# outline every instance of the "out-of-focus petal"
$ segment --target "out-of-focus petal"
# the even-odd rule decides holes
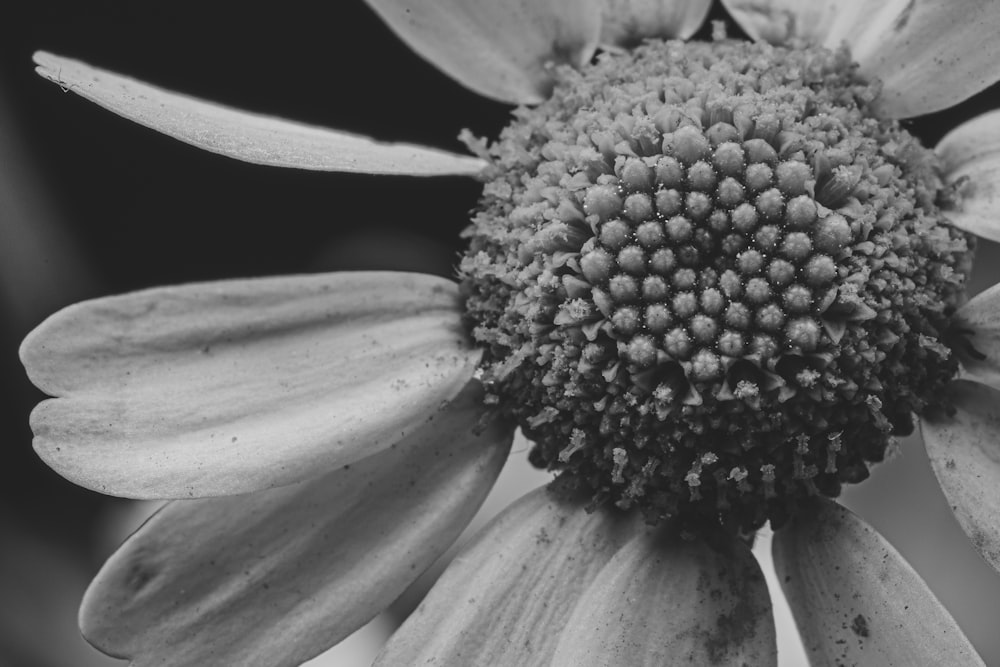
[[[722,0],[722,4],[751,38],[777,44],[784,44],[793,39],[800,39],[813,44],[833,48],[837,47],[866,25],[873,13],[892,0]]]
[[[40,538],[19,522],[15,523],[7,510],[0,509],[0,533],[3,545],[0,551],[0,663],[6,667],[28,666],[37,667],[122,667],[121,663],[113,660],[90,647],[81,637],[77,626],[76,609],[91,573],[88,561],[65,543],[53,544]]]
[[[155,515],[110,558],[87,591],[80,615],[84,636],[102,651],[134,659],[133,665],[296,665],[335,644],[375,616],[455,540],[485,498],[505,460],[514,429],[499,421],[477,436],[482,409],[477,385],[472,385],[432,421],[389,450],[306,482],[241,496],[172,502]]]
[[[552,663],[552,667],[575,667],[579,665],[753,665],[762,667],[777,664],[775,632],[768,591],[762,573],[748,548],[735,542],[715,549],[702,542],[665,541],[661,535],[647,533],[630,540],[607,564],[580,599],[563,632]]]
[[[394,634],[375,664],[380,667],[405,667],[430,664],[447,665],[479,664],[500,667],[548,667],[560,632],[579,597],[609,559],[632,534],[639,524],[618,515],[602,511],[586,514],[581,503],[558,499],[543,488],[529,493],[490,523],[450,565],[420,606]]]
[[[75,60],[39,51],[34,57],[38,73],[45,78],[123,117],[205,150],[255,164],[323,171],[424,176],[477,174],[486,164],[483,160],[428,147],[402,143],[385,143],[363,136],[239,110],[173,92]]]
[[[961,377],[981,383],[1000,390],[1000,283],[978,294],[963,305],[956,313],[954,317],[956,329],[968,333],[968,341],[973,350],[959,349],[958,353],[961,364]]]
[[[1000,242],[1000,109],[976,117],[958,126],[943,137],[934,150],[941,159],[946,180],[957,187],[957,203],[955,209],[946,211],[946,215],[955,226],[989,240]]]
[[[1000,25],[1000,4],[994,0],[889,0],[877,11],[872,11],[865,29],[847,38],[853,57],[859,64],[862,75],[881,80],[883,89],[876,103],[876,110],[881,116],[891,118],[908,118],[952,107],[1000,80],[1000,41],[997,36]]]
[[[385,449],[432,418],[441,404],[453,398],[470,378],[481,353],[469,346],[461,324],[457,287],[447,280],[422,274],[379,272],[339,273],[205,283],[155,289],[79,303],[52,316],[26,337],[20,352],[31,379],[42,390],[59,398],[43,401],[32,414],[36,450],[49,465],[75,483],[106,493],[130,497],[177,498],[234,494],[301,481]]]
[[[974,382],[956,381],[952,386],[952,396],[956,409],[955,415],[921,420],[921,431],[932,466],[957,520],[985,560],[1000,573],[1000,438],[1000,391]]]
[[[417,53],[470,90],[497,100],[514,103],[537,103],[548,97],[553,81],[552,65],[567,64],[578,67],[589,61],[598,43],[601,15],[601,0],[365,0],[398,36]]]
[[[818,512],[801,516],[774,534],[773,548],[777,574],[794,614],[812,665],[827,666],[846,664],[869,665],[977,665],[983,664],[957,625],[914,570],[882,536],[847,509],[831,501],[821,500]]]
[[[687,39],[697,31],[705,21],[712,4],[711,0],[603,0],[604,7],[600,41],[602,45],[627,48],[635,45],[648,38],[656,38]]]

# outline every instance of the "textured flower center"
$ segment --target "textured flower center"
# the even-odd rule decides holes
[[[958,368],[945,341],[949,316],[958,304],[970,255],[966,236],[944,224],[935,205],[941,187],[931,154],[896,124],[871,117],[865,109],[876,92],[856,79],[847,54],[733,43],[687,44],[672,42],[644,45],[628,56],[607,56],[583,72],[565,72],[551,99],[533,111],[523,109],[488,152],[494,167],[469,234],[472,245],[461,266],[473,336],[488,350],[481,374],[492,400],[536,441],[532,462],[559,471],[562,486],[589,491],[596,505],[639,506],[651,521],[669,520],[689,529],[721,524],[735,530],[754,530],[769,519],[777,526],[811,495],[838,495],[842,484],[867,478],[869,463],[881,460],[893,436],[912,429],[912,413],[941,408],[941,390]]]

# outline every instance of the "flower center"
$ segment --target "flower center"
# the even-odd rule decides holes
[[[733,530],[754,530],[770,519],[776,527],[813,495],[837,496],[842,484],[866,479],[869,464],[881,460],[893,436],[912,430],[912,413],[944,408],[941,389],[958,368],[945,339],[950,315],[958,304],[971,255],[966,236],[944,224],[934,203],[942,187],[932,155],[894,122],[879,120],[866,111],[877,90],[858,81],[846,53],[721,42],[710,43],[650,43],[627,55],[607,55],[582,72],[566,70],[551,99],[535,109],[523,109],[487,152],[493,166],[469,234],[472,244],[460,267],[473,335],[487,352],[480,374],[492,401],[533,439],[532,462],[560,472],[560,485],[589,492],[595,505],[638,506],[650,521],[671,520],[686,530],[721,524]]]

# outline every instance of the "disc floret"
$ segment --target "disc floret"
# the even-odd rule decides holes
[[[668,520],[693,528],[707,524],[752,531],[769,519],[777,525],[811,495],[837,495],[842,484],[867,478],[869,463],[881,460],[893,436],[911,429],[911,414],[941,408],[942,389],[958,367],[944,340],[950,315],[958,304],[970,253],[967,238],[943,222],[934,202],[941,187],[931,155],[895,123],[873,118],[866,109],[877,91],[857,79],[846,53],[721,42],[709,44],[649,43],[627,55],[607,56],[583,72],[565,71],[551,99],[535,109],[523,109],[488,152],[494,166],[470,231],[471,247],[461,266],[472,335],[487,349],[481,375],[493,401],[534,439],[533,462],[559,471],[563,486],[588,490],[595,503],[641,508],[651,521]]]

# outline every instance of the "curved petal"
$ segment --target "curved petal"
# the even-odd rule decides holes
[[[402,41],[422,57],[472,91],[503,102],[531,104],[540,102],[548,96],[553,82],[552,66],[566,63],[578,68],[591,59],[598,41],[601,13],[600,0],[365,0]]]
[[[1000,442],[997,435],[1000,431],[1000,391],[974,382],[956,381],[953,385],[953,396],[956,412],[953,416],[921,420],[921,431],[932,466],[957,520],[985,560],[1000,573]]]
[[[382,667],[435,664],[444,665],[470,664],[470,656],[475,656],[475,663],[500,667],[548,667],[560,631],[585,588],[639,524],[602,510],[588,515],[580,503],[559,499],[542,487],[526,495],[487,526],[450,565],[423,602],[392,637],[374,665]]]
[[[978,294],[963,305],[954,315],[955,328],[968,334],[968,340],[973,349],[971,353],[960,348],[958,354],[961,364],[961,377],[981,383],[1000,390],[1000,283]]]
[[[940,158],[946,181],[957,188],[957,203],[954,209],[946,211],[946,215],[955,226],[989,240],[1000,242],[1000,109],[979,116],[958,126],[943,137],[934,150]]]
[[[446,175],[475,175],[487,164],[481,159],[417,145],[385,143],[363,136],[239,110],[176,93],[78,61],[38,51],[34,57],[37,72],[43,77],[123,117],[205,150],[254,164],[322,171],[351,172],[423,176]]]
[[[958,0],[950,2],[926,0],[722,0],[727,10],[752,38],[782,44],[796,38],[833,49],[846,42],[862,74],[882,82],[884,88],[875,104],[876,113],[889,118],[904,118],[921,115],[951,107],[1000,80],[1000,42],[995,38],[1000,22],[1000,4],[992,0]]]
[[[306,482],[243,496],[172,502],[154,516],[110,558],[87,591],[80,613],[82,631],[90,642],[111,655],[132,658],[134,665],[297,665],[343,639],[388,605],[457,538],[486,496],[505,460],[514,429],[498,421],[479,436],[480,393],[476,382],[434,421],[388,451]]]
[[[73,482],[104,493],[133,497],[174,498],[235,494],[301,481],[387,448],[431,418],[438,407],[455,396],[471,377],[481,352],[469,347],[461,322],[457,286],[446,280],[428,275],[384,272],[341,273],[205,283],[155,289],[79,303],[52,316],[25,338],[20,354],[32,381],[45,392],[62,397],[42,402],[31,415],[37,452],[50,466]]]
[[[763,575],[748,548],[734,541],[717,550],[702,542],[669,541],[648,532],[629,541],[606,565],[577,604],[562,636],[552,663],[552,667],[575,667],[579,665],[623,665],[650,666],[672,664],[711,665],[777,665],[777,653],[771,605]]]
[[[679,39],[685,40],[695,33],[705,21],[712,4],[712,0],[603,0],[604,6],[600,40],[602,45],[626,48],[633,46],[648,38]]]
[[[919,576],[889,543],[871,527],[845,508],[831,501],[820,500],[819,512],[801,516],[775,533],[773,547],[776,570],[795,617],[813,666],[851,665],[983,665],[957,625]]]
[[[722,4],[744,31],[754,40],[761,40],[776,44],[785,44],[794,39],[800,39],[810,43],[833,49],[848,41],[868,24],[873,14],[892,0],[722,0]]]
[[[1000,4],[994,0],[890,0],[877,12],[872,12],[867,28],[848,39],[852,54],[863,75],[881,80],[883,88],[875,104],[878,115],[890,118],[908,118],[952,107],[1000,80],[1000,41],[996,38],[1000,25]]]

